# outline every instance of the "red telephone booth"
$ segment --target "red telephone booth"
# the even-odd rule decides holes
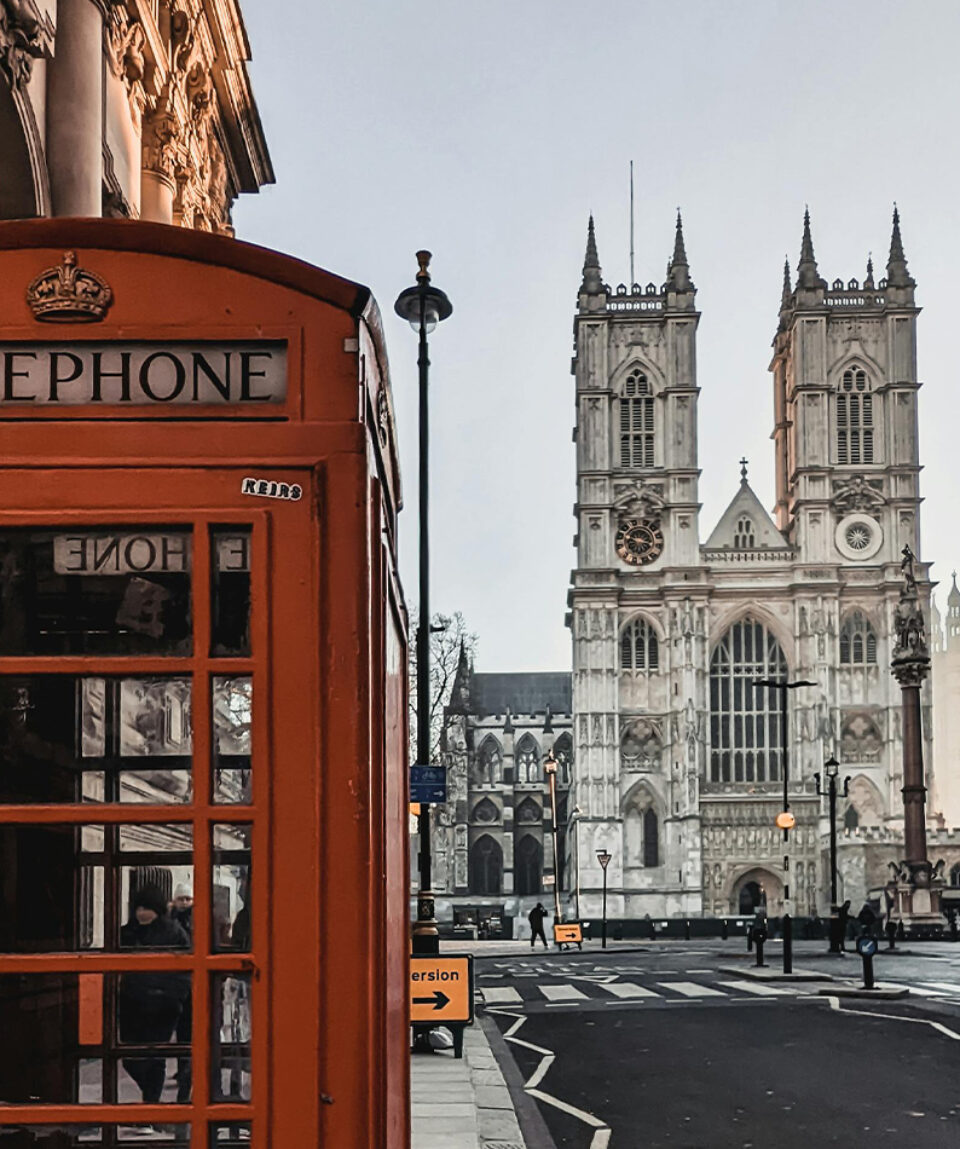
[[[408,1145],[406,978],[407,949],[406,621],[395,569],[396,516],[400,499],[387,368],[378,311],[367,289],[278,254],[202,233],[125,221],[48,220],[0,225],[0,1149],[108,1147],[155,1142],[171,1149],[392,1149]]]

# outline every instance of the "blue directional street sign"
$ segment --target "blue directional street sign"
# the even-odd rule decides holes
[[[417,764],[410,767],[410,801],[431,804],[441,804],[447,801],[446,775],[446,768],[442,766]]]
[[[856,940],[856,948],[859,954],[864,957],[873,957],[877,952],[878,947],[877,942],[874,938],[867,936],[862,936]]]

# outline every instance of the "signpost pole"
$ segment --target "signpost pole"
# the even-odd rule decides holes
[[[554,920],[555,924],[559,924],[561,917],[560,894],[559,886],[560,884],[561,860],[559,856],[556,791],[556,778],[558,763],[551,748],[544,761],[544,771],[548,777],[552,820],[552,835],[554,870],[554,901],[555,913]]]

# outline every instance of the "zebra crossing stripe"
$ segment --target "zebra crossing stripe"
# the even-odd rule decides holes
[[[518,991],[512,987],[482,987],[482,993],[486,1004],[518,1004],[522,1003],[522,999]]]
[[[910,985],[899,983],[884,982],[878,984],[879,988],[904,989],[923,997],[942,997],[947,996],[947,992],[942,989],[925,988],[916,984]]]
[[[661,996],[654,991],[631,982],[606,983],[599,987],[619,998],[625,999],[634,998],[657,998]]]
[[[587,1000],[588,996],[574,986],[567,984],[559,984],[557,985],[543,985],[537,986],[541,993],[550,1002],[558,1001]]]
[[[746,980],[734,980],[732,981],[721,981],[717,984],[743,992],[760,996],[795,995],[795,990],[753,982]]]
[[[719,996],[727,996],[723,991],[717,990],[691,982],[681,981],[668,983],[660,982],[656,983],[661,987],[678,993],[686,997]]]
[[[960,993],[960,983],[938,982],[931,982],[926,984],[946,991],[953,994]]]

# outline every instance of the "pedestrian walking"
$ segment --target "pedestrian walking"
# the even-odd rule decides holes
[[[528,917],[531,927],[531,947],[533,948],[538,937],[543,943],[545,948],[549,948],[545,935],[544,928],[544,922],[548,914],[544,906],[539,901],[529,913]]]
[[[845,944],[850,916],[850,912],[851,904],[850,900],[846,900],[841,906],[838,911],[838,921],[839,945],[841,952],[846,952]]]
[[[877,916],[868,903],[865,902],[859,913],[857,918],[861,931],[861,936],[873,937],[876,928],[877,920]]]
[[[174,891],[173,905],[170,915],[175,922],[179,923],[192,943],[193,933],[193,887],[188,883],[178,883]],[[175,1079],[177,1083],[177,1103],[185,1104],[190,1102],[192,1087],[192,1060],[189,1053],[177,1057],[177,1070]],[[189,987],[175,1029],[175,1039],[177,1044],[190,1046],[192,1029],[192,993]]]
[[[143,1045],[169,1045],[190,992],[190,974],[161,971],[125,973],[120,980],[118,998],[118,1022],[121,1043]],[[121,947],[156,950],[189,948],[190,940],[183,927],[169,916],[166,899],[159,887],[148,885],[135,892],[131,920],[121,928]],[[144,1104],[157,1104],[161,1099],[166,1075],[166,1056],[161,1049],[150,1055],[140,1054],[122,1058],[123,1067],[139,1088]]]

